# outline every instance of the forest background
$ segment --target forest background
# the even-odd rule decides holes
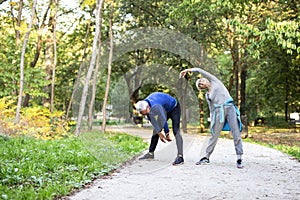
[[[67,125],[64,120],[68,121],[72,116],[76,124],[75,134],[79,134],[82,118],[87,117],[90,130],[96,114],[112,117],[130,122],[135,115],[133,110],[135,101],[146,97],[152,91],[161,91],[173,94],[177,92],[168,87],[157,74],[141,77],[142,68],[149,68],[158,63],[178,72],[183,69],[208,65],[206,59],[213,63],[210,69],[225,83],[240,109],[242,116],[247,116],[249,124],[259,117],[263,117],[270,125],[284,126],[288,124],[290,112],[299,112],[300,107],[299,94],[300,58],[299,5],[298,1],[246,1],[240,0],[216,1],[151,1],[147,2],[133,1],[74,1],[70,2],[62,0],[38,1],[15,1],[1,0],[1,55],[0,77],[2,108],[8,109],[2,116],[1,132],[12,134],[22,129],[22,119],[26,121],[35,116],[41,111],[53,120],[49,124],[55,124],[56,132]],[[164,30],[181,33],[197,42],[201,48],[196,66],[183,56],[162,49],[145,47],[127,52],[112,61],[113,47],[124,41],[124,35],[131,31],[142,28]],[[119,83],[120,77],[124,78],[127,90],[118,93],[120,99],[128,99],[128,106],[119,107],[117,102],[112,113],[112,101],[109,88]],[[202,132],[207,118],[207,108],[203,102],[203,95],[199,94],[200,128]],[[183,113],[183,129],[186,130],[187,122],[197,123],[198,117],[190,118],[187,111]],[[188,80],[195,93],[198,93],[193,85],[197,77],[191,75]],[[111,52],[109,56],[101,56],[104,46]],[[102,129],[105,130],[106,117],[102,117]],[[183,100],[183,109],[188,111],[188,103]],[[151,83],[144,84],[146,78],[156,80]],[[162,40],[154,35],[152,39]],[[175,41],[180,46],[183,41]],[[20,112],[28,117],[21,116],[20,122]],[[133,42],[135,36],[130,35]],[[24,126],[30,124],[23,122]]]

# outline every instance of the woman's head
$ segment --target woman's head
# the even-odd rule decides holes
[[[210,83],[208,79],[206,78],[201,78],[196,81],[196,86],[198,90],[204,89],[208,89],[210,87]]]

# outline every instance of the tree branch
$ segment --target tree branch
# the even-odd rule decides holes
[[[5,2],[8,0],[0,0],[0,5]]]

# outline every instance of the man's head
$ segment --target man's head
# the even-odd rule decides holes
[[[138,101],[135,105],[136,109],[139,113],[143,115],[147,115],[150,111],[150,107],[146,101],[142,100],[143,101]]]
[[[208,79],[204,78],[201,78],[196,81],[196,86],[198,90],[204,89],[208,89],[210,87],[210,83]]]

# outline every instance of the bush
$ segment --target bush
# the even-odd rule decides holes
[[[8,97],[0,99],[0,132],[10,136],[21,135],[26,135],[44,139],[56,139],[61,138],[67,136],[70,129],[68,124],[64,117],[64,112],[59,111],[55,111],[51,113],[47,107],[39,106],[27,107],[21,109],[20,118],[20,122],[17,124],[14,123],[14,119],[16,114],[16,108],[15,101]]]

